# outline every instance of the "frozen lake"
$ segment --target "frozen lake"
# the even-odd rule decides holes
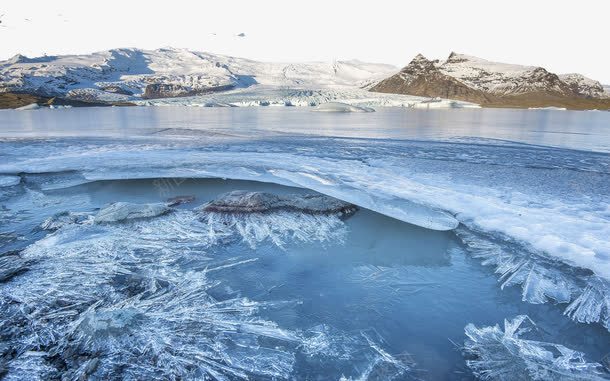
[[[139,107],[0,112],[0,367],[9,379],[79,378],[160,379],[461,380],[480,379],[609,379],[610,358],[610,113],[533,110],[421,110],[383,109],[367,114],[312,113],[306,108],[225,108]],[[236,213],[206,211],[205,205],[234,190],[270,193],[280,198],[282,207]],[[304,193],[329,196],[359,206],[353,215],[295,207]],[[181,203],[167,201],[177,196],[190,196]]]
[[[453,109],[425,110],[394,108],[379,108],[377,112],[364,115],[359,113],[311,113],[308,108],[296,107],[211,108],[166,106],[162,107],[114,108],[78,108],[66,110],[55,110],[43,109],[31,114],[10,110],[0,110],[2,125],[0,136],[7,137],[24,136],[115,136],[153,133],[166,128],[188,129],[232,133],[242,136],[276,133],[387,139],[430,139],[481,138],[506,140],[531,144],[606,152],[610,152],[610,113],[601,111],[570,111],[495,109]]]

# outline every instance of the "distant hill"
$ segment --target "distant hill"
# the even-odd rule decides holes
[[[435,108],[442,107],[471,107],[475,104],[491,107],[563,107],[573,109],[610,109],[610,96],[600,83],[578,74],[555,75],[540,67],[497,63],[452,52],[446,61],[430,60],[420,54],[401,70],[391,65],[361,62],[357,60],[324,62],[286,63],[264,62],[185,49],[167,48],[149,50],[126,48],[81,55],[30,57],[19,55],[0,63],[0,108],[15,108],[34,103],[45,106],[62,105],[87,106],[148,104],[172,98],[193,97],[198,98],[215,96],[205,104],[231,106],[249,104],[315,105],[326,102],[371,102],[377,105]],[[369,90],[388,94],[371,97]],[[442,102],[432,98],[446,98]]]
[[[552,73],[541,67],[498,63],[467,55],[451,53],[446,61],[430,60],[419,54],[405,67],[395,74],[372,86],[370,90],[376,92],[447,98],[478,103],[484,106],[493,107],[564,107],[570,109],[610,109],[610,95],[599,82],[578,74],[567,74],[559,75]]]

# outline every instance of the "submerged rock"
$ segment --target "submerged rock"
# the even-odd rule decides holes
[[[139,204],[123,202],[116,202],[102,208],[94,218],[94,223],[108,223],[143,218],[147,218],[159,216],[167,213],[170,211],[169,207],[162,203],[146,204]]]
[[[317,194],[309,194],[301,195],[297,194],[283,195],[278,195],[262,192],[251,192],[238,190],[223,194],[213,201],[202,206],[201,210],[205,212],[211,212],[231,214],[240,214],[263,213],[287,211],[290,212],[298,212],[306,214],[325,215],[336,214],[347,217],[351,215],[357,211],[357,206],[328,196]]]

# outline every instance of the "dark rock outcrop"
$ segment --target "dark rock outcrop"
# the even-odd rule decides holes
[[[478,103],[483,103],[489,101],[492,97],[478,90],[471,88],[454,78],[444,74],[436,67],[435,62],[427,59],[421,53],[413,59],[409,65],[405,67],[398,73],[380,82],[369,90],[375,92],[404,94],[428,97],[437,97],[460,100]]]
[[[285,211],[292,212],[299,212],[307,214],[318,214],[327,215],[336,214],[347,217],[358,211],[355,205],[328,196],[317,194],[303,194],[279,195],[262,192],[251,192],[238,190],[227,193],[220,196],[215,200],[202,206],[200,210],[206,212],[211,212],[232,214],[268,213]]]
[[[135,104],[128,102],[109,102],[87,101],[57,97],[45,96],[27,93],[7,92],[0,92],[0,109],[14,109],[33,104],[37,104],[42,107],[59,106],[84,107],[125,106],[132,106]]]
[[[169,98],[178,97],[194,96],[209,93],[231,90],[235,85],[230,85],[214,86],[202,88],[193,88],[177,84],[157,83],[148,84],[145,88],[142,98],[147,99]]]
[[[100,87],[101,90],[112,93],[117,94],[132,96],[133,92],[122,87],[117,85],[107,85],[109,86],[104,86]]]
[[[451,53],[447,60],[443,62],[429,60],[420,54],[413,59],[410,64],[394,75],[381,81],[370,89],[369,91],[461,100],[480,104],[489,107],[513,107],[517,108],[540,107],[564,107],[570,109],[610,109],[610,101],[602,86],[598,82],[577,74],[557,75],[541,67],[535,67],[496,63],[455,53]]]
[[[170,207],[172,207],[187,203],[191,203],[195,200],[195,196],[191,195],[186,195],[182,196],[178,196],[170,198],[166,200],[166,205]]]

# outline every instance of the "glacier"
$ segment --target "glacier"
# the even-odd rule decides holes
[[[369,63],[356,60],[325,62],[291,63],[261,62],[242,58],[168,47],[154,50],[130,49],[115,49],[84,55],[52,56],[33,58],[18,55],[6,61],[0,61],[0,92],[22,92],[95,104],[176,105],[215,107],[296,106],[316,106],[330,102],[346,103],[358,107],[413,107],[458,108],[479,106],[468,102],[445,100],[431,104],[428,98],[424,97],[371,93],[367,91],[373,84],[398,70],[393,65]],[[32,109],[41,108],[34,104],[22,109]]]

